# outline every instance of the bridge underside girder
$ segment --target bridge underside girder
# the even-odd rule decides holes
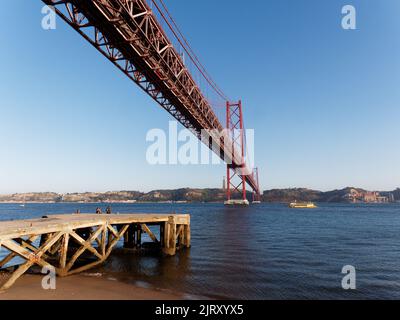
[[[149,7],[145,0],[41,0],[48,5],[53,7],[58,15],[143,90],[180,123],[204,142],[202,135],[202,130],[215,130],[222,132],[224,128],[215,114],[211,106],[196,83],[183,61]],[[222,158],[235,166],[241,165],[241,155],[230,149],[231,143],[224,138],[211,136],[211,143],[205,143]],[[255,192],[259,192],[258,187],[252,175],[246,175],[245,180]],[[217,145],[218,150],[214,150],[210,145]]]

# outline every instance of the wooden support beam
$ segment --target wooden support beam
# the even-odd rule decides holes
[[[176,251],[177,238],[176,235],[176,224],[174,223],[172,224],[170,224],[170,232],[169,247],[171,250],[171,255],[175,255]]]
[[[99,260],[103,260],[103,257],[96,249],[91,246],[92,242],[101,234],[102,230],[101,226],[97,231],[93,233],[87,241],[86,241],[73,231],[69,234],[81,244],[81,248],[78,249],[72,257],[71,259],[66,266],[64,272],[67,273],[72,267],[75,263],[78,258],[84,253],[84,251],[88,250],[96,256]]]
[[[62,239],[59,239],[48,251],[51,255],[55,255],[60,249],[62,245]]]
[[[165,223],[163,223],[159,225],[160,233],[160,243],[162,248],[164,247],[165,239]]]
[[[101,252],[102,256],[105,256],[106,251],[107,239],[107,235],[108,225],[105,225],[102,231],[101,242],[100,249],[101,247]]]
[[[163,244],[163,248],[167,249],[169,245],[169,237],[170,237],[169,235],[170,231],[169,224],[167,221],[164,225],[164,235]]]
[[[104,263],[105,259],[103,260],[96,261],[91,263],[77,268],[72,270],[67,273],[68,276],[75,274],[77,274],[87,270],[92,269],[92,268],[97,266],[103,263]]]
[[[112,225],[108,224],[107,227],[108,229],[114,237],[118,237],[119,232],[114,229]]]
[[[66,274],[71,275],[85,271],[103,263],[108,258],[112,251],[112,250],[118,242],[128,229],[129,225],[125,225],[127,226],[122,227],[120,232],[115,234],[111,242],[106,245],[105,240],[103,244],[105,252],[99,260],[88,264],[77,268],[72,270],[71,269],[71,268],[67,270]],[[111,239],[104,233],[108,230],[110,230],[107,225],[104,225],[104,229],[100,230],[102,231],[102,235],[104,235],[104,239]]]
[[[23,258],[27,260],[24,264],[20,265],[17,269],[0,289],[0,290],[5,290],[11,287],[19,277],[21,277],[32,265],[37,264],[43,267],[49,265],[49,264],[42,259],[43,254],[49,250],[59,239],[62,235],[62,231],[54,234],[48,238],[46,242],[38,249],[34,252],[22,247],[12,240],[6,240],[2,242],[3,246],[10,250],[14,252]]]
[[[137,228],[136,233],[136,247],[139,248],[141,247],[142,243],[142,228],[140,224],[138,224],[136,230]]]
[[[97,231],[98,231],[98,228],[102,228],[102,226],[98,226],[100,227],[94,227],[91,229],[90,236]],[[101,247],[101,237],[100,240],[97,236],[94,241],[95,241],[98,247]]]
[[[179,225],[178,227],[177,225],[176,232],[176,237],[177,237],[183,232],[183,228],[184,226],[183,225]]]
[[[35,236],[31,236],[26,240],[21,239],[20,245],[24,248],[28,248],[31,250],[37,250],[37,248],[32,245],[33,242],[37,240],[40,236],[38,235],[33,235]],[[0,268],[1,268],[6,264],[9,262],[18,255],[14,252],[10,252],[1,262],[0,260]]]
[[[41,259],[45,254],[51,247],[55,243],[59,240],[62,235],[62,232],[58,233],[55,233],[51,236],[47,238],[47,240],[41,247],[37,248],[33,251],[29,250],[22,245],[17,244],[14,240],[4,240],[2,244],[9,250],[28,261],[32,261],[40,265],[47,265],[47,263],[41,262]]]
[[[158,243],[159,243],[159,242],[155,235],[154,234],[146,224],[141,224],[141,227],[144,232],[147,233],[152,240],[153,242]]]
[[[38,248],[33,245],[33,242],[37,240],[40,237],[38,236],[34,236],[26,240],[20,239],[22,240],[21,243],[22,246],[29,249],[33,251],[37,250]],[[43,253],[43,257],[47,259],[48,257],[48,255],[44,254]]]
[[[64,275],[63,271],[65,270],[66,266],[67,257],[68,253],[69,237],[69,233],[65,233],[63,237],[60,255],[60,271],[61,269],[60,275]]]
[[[184,225],[179,225],[177,228],[176,233],[176,237],[178,242],[178,246],[180,249],[183,245],[184,231]]]
[[[127,235],[126,240],[124,243],[124,248],[131,249],[135,247],[135,225],[131,224],[128,227],[127,232],[126,230]]]
[[[70,234],[71,237],[78,241],[78,242],[81,246],[81,248],[79,248],[77,252],[81,251],[82,249],[81,255],[84,251],[88,250],[89,251],[99,258],[101,258],[101,256],[99,252],[92,246],[92,242],[94,242],[96,237],[98,237],[101,232],[101,230],[98,230],[96,233],[92,234],[92,236],[87,240],[85,240],[73,231]]]
[[[125,233],[128,230],[129,226],[130,225],[125,225],[121,230],[117,237],[116,238],[112,240],[112,242],[108,244],[108,246],[105,257],[106,259],[109,256],[113,248],[118,242],[120,239]]]

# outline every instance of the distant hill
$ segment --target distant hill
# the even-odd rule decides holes
[[[348,187],[343,189],[324,192],[302,188],[288,189],[280,189],[264,191],[263,198],[263,202],[283,202],[304,201],[322,202],[335,203],[343,203],[350,202],[348,195],[356,193],[361,194],[365,194],[370,192],[364,189]],[[389,194],[393,194],[396,201],[400,200],[400,189],[390,192],[379,192],[381,195],[388,196]]]
[[[93,193],[89,192],[85,193],[75,193],[67,194],[63,195],[61,201],[64,202],[122,202],[131,200],[135,200],[141,197],[143,193],[135,191],[119,191],[117,192]]]
[[[276,189],[264,191],[263,196],[263,202],[291,202],[296,200],[303,201],[318,201],[321,199],[322,193],[321,191],[312,190],[303,188],[297,188],[293,189]]]
[[[221,189],[198,189],[184,188],[186,189],[166,190],[156,190],[146,193],[135,191],[119,191],[99,193],[94,192],[76,193],[61,194],[53,193],[31,193],[4,195],[0,195],[0,202],[7,203],[38,202],[52,203],[61,202],[81,202],[90,203],[113,202],[165,202],[169,201],[182,202],[221,202],[225,200],[225,192]]]
[[[225,197],[225,194],[222,189],[196,189],[184,188],[186,189],[168,190],[155,190],[143,195],[136,200],[141,201],[150,202],[165,201],[177,201],[200,202],[211,202],[224,201]]]
[[[60,194],[49,192],[44,192],[40,193],[28,193],[18,194],[4,195],[0,195],[0,202],[17,202],[15,203],[24,202],[57,202],[61,201],[62,196]]]
[[[204,189],[182,188],[184,189],[162,190],[156,190],[146,193],[135,191],[118,191],[99,193],[92,192],[60,194],[51,192],[37,193],[31,193],[4,195],[0,195],[0,203],[13,203],[32,202],[45,203],[68,202],[101,203],[99,202],[167,202],[171,201],[178,202],[223,202],[226,197],[225,191],[221,189]],[[295,201],[332,202],[350,202],[348,195],[356,193],[361,194],[369,193],[368,191],[360,188],[352,188],[348,187],[340,190],[334,190],[325,192],[303,188],[281,189],[265,190],[262,196],[262,201],[267,202],[283,202],[285,203]],[[379,192],[384,196],[393,195],[395,201],[400,201],[400,188],[389,192]],[[248,199],[251,199],[251,193],[247,192]]]

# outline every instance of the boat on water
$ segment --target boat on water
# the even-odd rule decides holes
[[[19,205],[21,206],[19,207],[25,207],[26,204],[25,197],[23,199],[23,203]]]
[[[317,206],[312,202],[298,202],[296,201],[289,204],[290,209],[291,208],[304,209],[310,209],[317,208]]]
[[[251,203],[247,200],[240,200],[242,199],[235,200],[231,200],[233,199],[226,201],[224,203],[225,206],[249,206],[250,204]]]

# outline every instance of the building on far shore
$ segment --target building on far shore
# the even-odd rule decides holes
[[[355,189],[350,189],[349,193],[348,193],[343,197],[347,200],[354,203],[359,202],[361,202],[363,194],[357,190]]]
[[[389,203],[389,198],[385,196],[378,196],[376,202],[381,203]]]
[[[385,203],[394,202],[395,200],[394,196],[391,192],[387,195],[383,195],[378,192],[374,191],[375,192],[363,191],[359,191],[355,189],[350,189],[349,193],[345,195],[345,199],[346,199],[351,202],[355,203],[359,202],[366,203]]]
[[[377,192],[368,192],[366,193],[365,193],[363,198],[363,202],[370,203],[374,203],[378,202],[379,193]]]

